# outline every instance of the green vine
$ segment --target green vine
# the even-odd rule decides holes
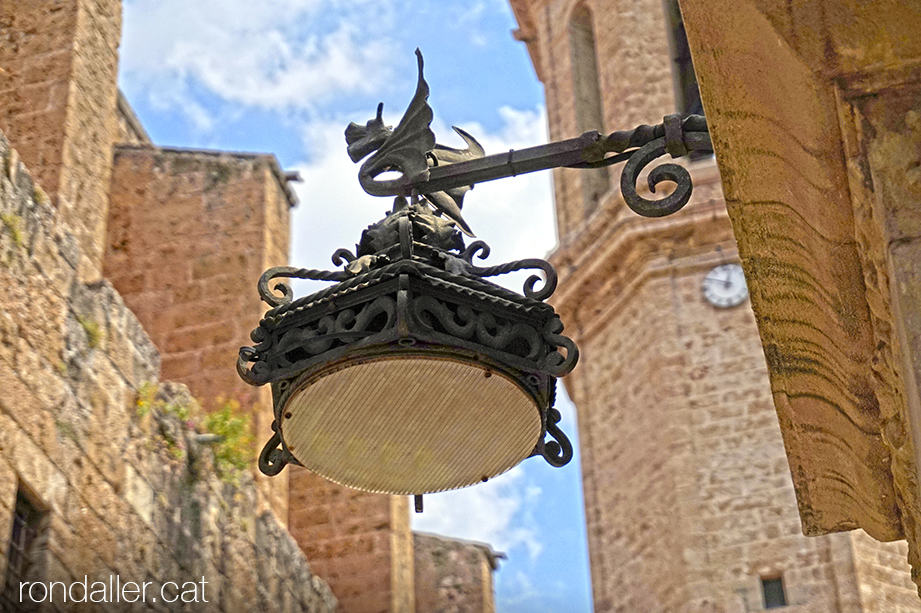
[[[149,415],[156,401],[157,385],[150,382],[145,382],[139,387],[135,403],[138,416],[143,418]]]

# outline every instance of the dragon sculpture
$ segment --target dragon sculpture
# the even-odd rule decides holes
[[[430,126],[434,114],[428,103],[429,87],[423,76],[423,56],[417,48],[418,77],[416,91],[406,111],[395,129],[385,125],[382,118],[383,103],[378,104],[376,116],[362,126],[353,122],[345,130],[348,155],[356,163],[371,154],[359,169],[359,182],[367,193],[374,195],[391,195],[403,185],[427,179],[430,168],[484,157],[485,152],[475,138],[460,128],[451,126],[467,145],[466,149],[458,149],[437,144]],[[467,185],[421,195],[420,200],[429,204],[437,215],[444,215],[468,236],[475,236],[461,213],[464,196],[473,186]],[[376,176],[389,171],[398,171],[401,175],[400,179],[378,180]],[[408,193],[402,196],[420,196]]]

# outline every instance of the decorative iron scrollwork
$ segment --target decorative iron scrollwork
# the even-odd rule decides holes
[[[636,186],[641,171],[654,160],[669,153],[673,158],[683,157],[691,153],[712,153],[712,146],[705,118],[699,115],[682,116],[674,114],[665,116],[661,124],[653,125],[643,124],[631,130],[616,131],[591,146],[597,151],[586,156],[599,158],[568,165],[573,168],[597,168],[612,165],[626,160],[620,182],[621,193],[626,203],[635,213],[647,217],[661,217],[677,212],[689,201],[693,188],[690,174],[683,166],[669,163],[658,166],[649,173],[647,183],[651,192],[655,193],[658,185],[665,181],[675,182],[676,186],[672,193],[662,199],[646,199],[638,194]],[[602,157],[609,153],[617,153],[613,156]]]
[[[689,116],[682,121],[679,115],[670,115],[665,117],[662,125],[653,127],[652,134],[658,134],[661,128],[665,135],[651,139],[630,155],[624,167],[620,180],[621,192],[627,205],[637,214],[648,217],[661,217],[677,212],[689,201],[692,193],[692,181],[688,170],[680,165],[668,163],[655,167],[648,175],[647,183],[651,192],[655,193],[657,185],[664,181],[670,181],[676,184],[674,191],[666,197],[656,200],[643,198],[637,193],[636,183],[643,168],[659,157],[667,153],[674,157],[682,157],[691,152],[712,152],[712,146],[704,118],[700,116]]]
[[[460,258],[469,265],[465,269],[468,274],[483,278],[494,276],[520,270],[533,269],[541,270],[544,274],[543,279],[536,275],[529,276],[525,281],[523,287],[524,296],[542,301],[551,296],[556,289],[558,278],[555,270],[550,263],[542,259],[530,258],[489,267],[478,267],[473,264],[473,258],[486,259],[490,253],[490,246],[483,241],[479,240],[473,242],[460,254]],[[535,291],[534,286],[542,280],[543,284],[539,290]]]
[[[529,269],[538,269],[544,273],[543,286],[538,290],[534,291],[534,286],[542,280],[538,275],[531,275],[524,282],[523,291],[524,295],[535,300],[545,300],[555,291],[557,284],[557,275],[551,264],[544,260],[536,258],[528,258],[494,266],[482,268],[473,266],[468,267],[468,273],[480,277],[489,277],[504,274],[515,271]]]
[[[625,173],[631,176],[664,150],[674,154],[698,149],[690,123],[667,120],[667,125],[638,128],[632,135],[588,133],[570,141],[488,157],[474,138],[462,130],[455,129],[468,146],[464,150],[437,145],[430,127],[432,112],[427,103],[429,90],[422,73],[422,56],[416,52],[419,71],[415,96],[395,130],[383,124],[382,105],[365,125],[351,124],[346,131],[349,157],[360,165],[359,182],[369,194],[394,196],[393,208],[383,219],[365,228],[354,250],[336,249],[330,260],[340,270],[317,270],[285,266],[270,268],[258,280],[258,295],[271,307],[250,335],[254,345],[239,348],[236,367],[241,378],[251,385],[272,384],[275,418],[272,435],[258,457],[261,472],[277,475],[287,463],[299,463],[287,446],[281,426],[293,391],[333,372],[371,360],[408,357],[448,360],[501,373],[535,404],[542,430],[531,455],[541,455],[553,466],[563,466],[572,458],[572,446],[558,426],[561,413],[553,408],[557,379],[573,370],[580,355],[574,341],[562,335],[563,326],[552,306],[544,302],[556,289],[558,276],[549,262],[534,257],[490,266],[478,265],[489,256],[490,247],[479,239],[465,246],[463,234],[474,236],[461,214],[464,195],[475,182],[561,165],[609,165],[615,157],[641,154]],[[295,300],[291,288],[277,279],[327,280],[335,284]],[[521,270],[539,271],[527,277],[520,293],[499,286],[490,278]],[[652,184],[665,179],[683,181],[677,172],[665,167],[652,173]],[[389,170],[403,175],[396,179],[380,177]],[[613,158],[604,158],[613,148],[621,147]]]
[[[272,427],[274,433],[262,450],[259,455],[258,464],[260,471],[269,476],[274,476],[280,473],[288,463],[300,464],[290,453],[284,446],[281,436],[278,430],[277,423],[273,420]]]
[[[347,345],[394,327],[396,318],[396,302],[391,296],[380,296],[357,309],[345,309],[333,315],[327,315],[299,326],[286,329],[283,334],[272,333],[268,334],[260,326],[252,335],[254,339],[263,341],[255,347],[240,347],[237,363],[237,371],[244,380],[252,385],[260,385],[303,368],[316,356],[338,346]]]
[[[332,254],[331,259],[334,266],[341,266],[346,265],[354,261],[356,257],[350,250],[343,248],[339,248]]]
[[[245,346],[239,349],[236,364],[236,369],[239,376],[247,383],[251,385],[261,385],[265,381],[260,381],[254,372],[251,366],[260,359],[253,347]]]
[[[671,194],[661,199],[646,199],[637,192],[636,183],[642,170],[655,159],[667,153],[674,158],[713,151],[705,118],[700,115],[666,115],[661,124],[636,126],[633,130],[616,131],[605,137],[596,132],[588,132],[577,138],[526,149],[488,156],[472,136],[455,128],[468,144],[468,149],[460,150],[437,145],[430,125],[433,114],[427,102],[429,88],[423,76],[421,53],[417,50],[418,76],[416,92],[395,130],[383,125],[380,104],[376,117],[363,126],[352,123],[346,131],[349,155],[356,162],[373,152],[360,168],[359,181],[367,193],[377,196],[423,194],[424,200],[439,214],[443,214],[464,233],[474,236],[461,215],[464,194],[476,183],[554,167],[597,168],[627,161],[619,183],[625,202],[635,212],[646,217],[659,217],[679,211],[689,200],[692,192],[691,176],[683,166],[665,163],[650,172],[647,184],[654,194],[658,185],[668,180],[677,185]],[[389,169],[400,172],[401,178],[382,181],[374,178]]]
[[[539,333],[535,328],[524,323],[503,321],[487,311],[478,313],[466,305],[459,305],[451,309],[449,305],[430,296],[420,296],[412,300],[412,312],[419,322],[433,330],[440,328],[458,338],[471,339],[497,350],[502,351],[530,360],[539,360],[542,345]]]
[[[260,277],[258,284],[258,289],[261,299],[272,307],[277,307],[290,303],[292,299],[292,293],[290,287],[280,283],[269,289],[269,282],[278,278],[292,278],[329,281],[342,281],[348,278],[348,274],[340,271],[327,271],[311,269],[306,269],[287,266],[280,266],[268,269]],[[340,249],[333,255],[334,259],[342,252],[349,253],[345,249]],[[281,292],[281,296],[273,294],[272,289]]]
[[[634,212],[647,217],[661,217],[678,211],[689,201],[693,187],[688,169],[676,164],[663,164],[650,171],[647,183],[652,194],[663,181],[675,182],[675,190],[660,200],[644,198],[637,192],[636,183],[642,170],[654,160],[667,153],[676,158],[696,152],[713,152],[705,117],[698,115],[666,115],[660,125],[639,125],[631,130],[614,132],[605,137],[597,132],[587,132],[579,137],[523,150],[488,156],[474,138],[462,130],[454,128],[468,144],[468,149],[461,150],[437,145],[430,126],[433,114],[427,102],[429,87],[424,78],[422,54],[417,50],[418,77],[416,91],[403,117],[395,129],[385,126],[381,118],[382,104],[378,106],[377,115],[364,126],[353,123],[345,130],[349,156],[356,162],[369,155],[359,170],[359,181],[366,192],[372,195],[423,196],[423,201],[469,236],[474,236],[461,214],[464,194],[476,183],[554,167],[599,168],[627,160],[619,185],[625,202]],[[539,291],[533,291],[535,280],[526,285],[527,295],[549,295],[547,287],[554,284],[549,279]],[[386,171],[398,171],[402,176],[396,179],[380,180],[374,178]]]
[[[575,343],[569,338],[559,334],[563,329],[563,325],[559,317],[554,317],[545,324],[543,331],[543,338],[554,346],[563,348],[567,351],[565,357],[557,351],[548,354],[542,366],[551,374],[555,376],[564,376],[573,370],[579,358],[579,352]]]
[[[665,138],[658,138],[645,145],[630,157],[624,167],[621,177],[621,191],[626,203],[635,213],[647,217],[661,217],[677,212],[689,201],[692,190],[691,177],[685,168],[676,164],[663,164],[656,167],[649,173],[647,183],[651,192],[655,193],[657,185],[664,181],[673,181],[676,185],[674,191],[666,197],[657,200],[642,198],[636,190],[636,182],[642,169],[655,159],[666,153]]]
[[[491,249],[488,244],[481,240],[477,240],[469,244],[460,254],[460,258],[464,260],[468,264],[473,265],[473,258],[476,257],[479,259],[484,260],[489,256]]]
[[[250,335],[255,345],[239,348],[237,371],[246,382],[256,386],[272,382],[277,424],[283,419],[278,410],[291,382],[306,372],[345,357],[399,351],[454,357],[460,355],[501,368],[534,398],[552,441],[539,441],[535,451],[557,467],[568,461],[572,449],[548,410],[556,385],[555,378],[571,371],[579,357],[575,343],[561,334],[562,324],[550,305],[542,303],[556,288],[557,275],[548,261],[532,258],[491,266],[476,266],[473,261],[485,260],[491,251],[484,241],[474,241],[466,248],[459,231],[430,208],[399,198],[386,218],[364,230],[355,254],[343,248],[333,253],[331,261],[343,271],[326,271],[281,266],[267,270],[258,281],[259,293],[272,308]],[[282,433],[277,429],[260,455],[260,469],[267,474],[276,474],[288,463],[297,462],[285,447]],[[320,279],[337,283],[294,302],[290,288],[283,285],[270,289],[270,281],[280,278]],[[543,272],[542,285],[535,289],[541,277],[533,274],[525,281],[522,295],[489,282],[487,278],[529,268]]]
[[[639,126],[631,130],[614,132],[605,137],[593,130],[576,138],[521,150],[487,156],[475,139],[464,131],[454,128],[468,144],[468,149],[460,150],[437,145],[430,126],[433,114],[427,102],[429,87],[423,76],[423,59],[417,48],[418,79],[416,91],[403,117],[395,129],[384,126],[381,116],[382,104],[378,106],[377,116],[363,126],[353,123],[345,130],[349,156],[356,162],[371,154],[359,170],[359,181],[367,193],[377,196],[422,194],[425,202],[469,236],[474,235],[461,215],[464,194],[476,183],[557,167],[582,168],[599,168],[627,160],[619,185],[625,201],[634,212],[647,217],[659,217],[679,211],[689,200],[692,192],[691,176],[684,167],[674,164],[664,164],[653,169],[648,176],[648,188],[654,193],[661,182],[670,181],[676,184],[674,191],[662,199],[647,199],[638,194],[636,185],[640,172],[655,159],[667,153],[676,158],[696,152],[713,152],[705,117],[698,115],[666,115],[661,124]],[[386,171],[398,171],[402,176],[396,179],[380,180],[374,178]]]
[[[560,467],[565,465],[572,459],[573,453],[573,449],[571,443],[568,438],[557,425],[561,419],[561,413],[555,408],[550,408],[548,412],[547,421],[546,434],[550,435],[554,440],[549,441],[543,440],[541,446],[540,453],[548,463],[555,467]]]

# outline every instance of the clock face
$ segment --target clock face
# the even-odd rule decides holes
[[[748,292],[743,271],[740,264],[722,264],[709,271],[702,282],[702,290],[705,298],[713,305],[720,308],[728,308],[741,304],[748,296]]]

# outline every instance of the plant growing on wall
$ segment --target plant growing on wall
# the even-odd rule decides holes
[[[242,412],[237,400],[218,398],[219,408],[205,416],[203,425],[206,432],[214,434],[222,438],[214,447],[214,458],[215,466],[222,478],[236,480],[237,473],[249,467],[254,459],[253,444],[253,436],[251,430],[251,419],[248,414]]]
[[[153,414],[157,417],[160,433],[166,443],[167,448],[174,457],[181,457],[185,447],[179,439],[184,438],[177,433],[176,420],[188,431],[207,436],[207,440],[199,439],[199,443],[211,446],[214,468],[223,481],[236,484],[242,471],[250,467],[255,457],[251,427],[251,419],[236,400],[219,397],[216,401],[217,409],[208,413],[202,413],[199,402],[181,402],[164,398],[157,383],[146,382],[139,387],[135,403],[138,416],[142,419]],[[162,422],[162,417],[175,419],[172,426]]]

